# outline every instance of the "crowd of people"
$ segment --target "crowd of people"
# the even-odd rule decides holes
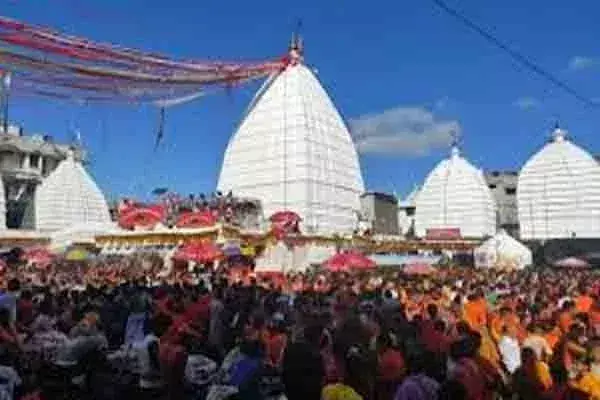
[[[152,206],[160,206],[164,210],[165,214],[163,223],[167,226],[174,226],[181,215],[190,212],[207,212],[214,216],[217,221],[249,229],[257,228],[259,223],[259,214],[261,213],[260,202],[235,196],[231,191],[225,194],[219,191],[208,194],[201,193],[197,195],[193,194],[184,196],[158,189],[156,193],[157,201],[155,204],[148,204],[138,203],[131,199],[122,199],[117,206],[112,209],[113,214],[112,218],[117,221],[121,211],[131,206],[139,206],[143,207]]]
[[[297,274],[276,280],[264,277],[233,278],[225,271],[199,271],[191,281],[156,275],[159,266],[133,259],[86,265],[55,265],[43,271],[6,270],[0,300],[0,399],[247,399],[330,400],[555,399],[600,399],[600,282],[592,271],[544,270],[501,272],[445,267],[432,276],[410,277],[396,271]]]

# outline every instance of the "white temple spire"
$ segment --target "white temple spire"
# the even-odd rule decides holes
[[[526,162],[519,173],[517,193],[518,212],[521,238],[527,240],[542,240],[564,238],[600,238],[600,175],[600,166],[593,156],[566,138],[568,133],[557,125],[552,133],[552,139]]]
[[[360,196],[364,190],[358,156],[346,124],[316,77],[302,62],[302,40],[295,33],[290,46],[290,61],[286,68],[266,82],[252,102],[226,149],[218,183],[218,189],[225,192],[232,191],[237,195],[261,200],[266,218],[278,211],[287,210],[296,212],[302,219],[302,226],[317,233],[339,233],[352,232],[355,227],[355,212],[360,209]]]
[[[299,33],[301,23],[299,20],[297,30],[293,32],[288,51],[288,55],[290,60],[290,63],[294,65],[300,63],[304,62],[303,55],[304,51],[304,47],[302,38]]]
[[[561,129],[558,123],[556,123],[555,127],[552,133],[552,137],[554,141],[563,141],[567,138],[568,134],[569,133],[565,130]]]
[[[444,229],[459,229],[463,237],[482,237],[496,233],[496,205],[493,197],[481,171],[474,166],[461,156],[457,143],[456,134],[452,134],[454,139],[450,158],[441,161],[428,175],[416,198],[415,204],[416,208],[415,229],[417,236],[423,237],[427,235],[427,230]]]
[[[36,190],[35,202],[36,228],[41,231],[53,232],[81,225],[110,224],[110,217],[108,205],[102,192],[78,160],[76,160],[74,151],[69,149],[64,160],[58,166],[43,182]]]
[[[451,158],[454,159],[458,158],[460,155],[460,149],[459,145],[460,135],[458,131],[453,129],[450,133],[452,139],[451,144]]]

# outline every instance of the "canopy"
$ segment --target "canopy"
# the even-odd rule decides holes
[[[527,247],[509,235],[503,229],[491,238],[487,240],[474,250],[475,266],[478,268],[491,268],[508,269],[512,270],[516,269],[520,270],[528,266],[532,265],[533,261],[532,251]]]
[[[212,243],[202,242],[195,243],[189,243],[184,245],[175,252],[173,258],[177,260],[188,261],[193,261],[199,263],[204,263],[213,262],[220,258],[224,255],[219,248]]]
[[[323,266],[327,269],[331,271],[365,270],[377,268],[375,262],[358,251],[350,251],[336,254],[323,263]]]

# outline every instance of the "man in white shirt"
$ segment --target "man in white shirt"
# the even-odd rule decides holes
[[[508,372],[512,375],[521,365],[521,351],[517,337],[516,328],[509,325],[504,327],[503,334],[498,344],[499,351],[503,362]]]

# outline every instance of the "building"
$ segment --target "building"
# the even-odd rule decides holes
[[[79,229],[83,227],[98,227],[102,230],[112,225],[108,204],[101,190],[84,168],[80,161],[76,160],[73,152],[69,151],[66,157],[58,166],[42,183],[36,190],[35,205],[36,229],[43,232],[57,232],[66,230]]]
[[[346,125],[335,106],[311,69],[303,63],[301,42],[294,40],[290,49],[289,63],[284,69],[270,77],[256,95],[226,149],[217,188],[224,193],[231,191],[239,196],[260,199],[266,218],[278,211],[293,211],[302,218],[302,230],[307,233],[331,234],[336,233],[350,233],[357,228],[357,214],[360,210],[360,195],[365,191],[356,149]]]
[[[552,134],[551,140],[547,143],[525,163],[519,174],[517,195],[520,235],[523,240],[540,240],[578,238],[600,238],[600,165],[588,152],[573,143],[565,130],[556,127]]]
[[[510,235],[514,237],[519,237],[519,226],[517,200],[517,194],[518,172],[514,171],[487,171],[484,175],[488,186],[495,200],[497,208],[497,226],[505,231]]]
[[[383,193],[375,192],[367,192],[360,196],[361,204],[361,220],[366,221],[372,234],[391,235],[399,235],[398,212],[398,201],[395,196]]]
[[[57,167],[60,162],[66,158],[70,146],[62,144],[55,143],[50,136],[34,135],[26,136],[20,127],[9,125],[6,131],[0,132],[0,171],[4,185],[4,196],[6,203],[6,227],[13,229],[35,229],[35,192],[38,185]],[[78,148],[74,152],[75,158],[84,160],[84,152]]]
[[[416,207],[415,232],[418,237],[425,237],[429,231],[449,230],[458,231],[464,237],[479,238],[496,234],[496,204],[482,172],[461,156],[458,147],[453,146],[450,157],[440,162],[428,175],[416,199]]]

